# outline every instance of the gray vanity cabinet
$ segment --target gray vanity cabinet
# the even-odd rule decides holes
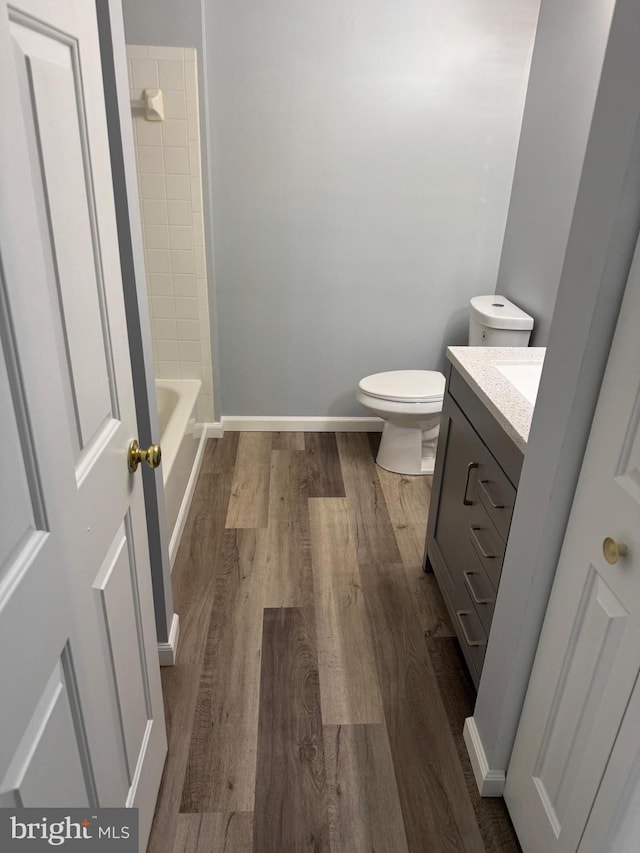
[[[425,548],[425,571],[434,571],[474,682],[477,686],[480,677],[500,579],[502,564],[522,462],[522,453],[457,371],[451,367],[443,406]]]

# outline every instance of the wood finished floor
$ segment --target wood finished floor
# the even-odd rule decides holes
[[[176,666],[162,671],[169,749],[149,845],[149,853],[371,853],[446,853],[450,851],[513,853],[520,850],[502,800],[479,798],[461,735],[464,718],[472,712],[474,694],[434,578],[420,570],[432,478],[398,476],[379,469],[374,462],[379,435],[355,433],[232,433],[209,441],[173,573],[175,610],[180,614],[181,635]]]

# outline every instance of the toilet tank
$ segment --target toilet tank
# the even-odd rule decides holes
[[[469,318],[469,346],[519,347],[528,345],[534,322],[532,317],[522,310],[509,300],[499,295],[474,296],[470,301]]]

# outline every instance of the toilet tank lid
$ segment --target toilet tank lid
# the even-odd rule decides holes
[[[385,400],[401,402],[435,402],[443,399],[445,387],[445,376],[437,371],[415,370],[400,370],[379,373],[364,377],[359,383],[360,390],[367,394]]]
[[[471,297],[470,304],[471,317],[480,323],[490,328],[520,330],[531,330],[534,324],[533,318],[505,297],[496,294]]]

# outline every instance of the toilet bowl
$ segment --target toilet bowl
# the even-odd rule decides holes
[[[439,372],[423,370],[402,370],[369,375],[360,381],[356,395],[357,401],[368,410],[385,421],[380,445],[376,461],[379,466],[395,473],[414,475],[433,474],[440,418],[445,388],[445,376]]]

